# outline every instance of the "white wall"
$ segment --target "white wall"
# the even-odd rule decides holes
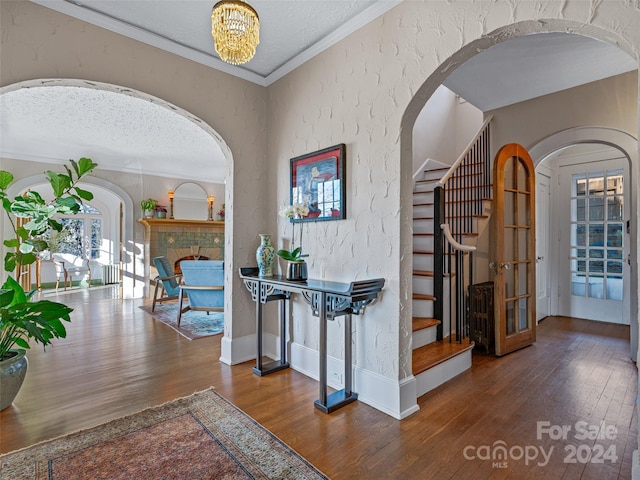
[[[516,104],[489,112],[495,116],[492,129],[494,154],[502,146],[507,143],[518,143],[529,148],[550,135],[569,127],[586,126],[606,126],[637,136],[638,130],[638,71],[633,71],[563,91]]]
[[[483,113],[472,105],[459,97],[442,84],[431,97],[419,115],[413,128],[413,169],[414,173],[422,166],[426,159],[432,159],[444,164],[451,165],[456,161],[477,133],[483,122]]]

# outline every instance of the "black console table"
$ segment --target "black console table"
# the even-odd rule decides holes
[[[259,277],[257,268],[240,268],[240,275],[256,304],[257,356],[254,373],[261,376],[290,367],[286,358],[286,326],[285,303],[290,297],[291,293],[300,293],[306,302],[311,306],[312,314],[319,317],[319,362],[319,399],[314,402],[315,406],[326,414],[356,400],[359,396],[352,389],[352,341],[351,314],[362,314],[365,308],[374,301],[383,287],[385,280],[381,278],[354,282],[349,284],[310,279],[303,282],[287,280],[281,276]],[[345,372],[344,389],[327,396],[327,322],[339,316],[345,316]],[[263,363],[262,356],[263,351],[262,342],[263,330],[262,304],[276,300],[281,301],[280,316],[280,342],[281,358],[275,362]]]

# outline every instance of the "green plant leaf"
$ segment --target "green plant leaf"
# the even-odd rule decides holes
[[[30,347],[27,341],[20,337],[13,337],[12,339],[15,344],[20,347],[26,349],[30,349]]]
[[[4,263],[4,267],[5,271],[10,272],[14,271],[16,268],[16,256],[15,252],[8,252],[5,256]]]
[[[0,172],[0,189],[4,190],[13,182],[14,176],[9,172],[3,170],[1,171]]]
[[[7,247],[12,248],[16,248],[19,246],[19,242],[18,239],[13,238],[11,239],[4,240],[3,244]]]
[[[12,302],[14,294],[14,291],[10,289],[0,289],[0,308],[4,307],[8,305]]]
[[[97,163],[93,162],[90,158],[83,157],[78,160],[76,172],[79,177],[83,176],[91,172],[97,167]]]
[[[26,302],[27,298],[23,289],[19,283],[10,276],[6,280],[4,284],[2,285],[2,289],[9,289],[13,291],[14,295],[12,301],[10,305],[14,305]]]
[[[79,197],[86,201],[89,201],[93,199],[93,195],[90,191],[83,190],[77,187],[74,187],[74,189],[78,197]]]

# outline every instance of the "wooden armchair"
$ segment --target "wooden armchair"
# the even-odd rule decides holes
[[[156,303],[161,303],[178,299],[180,291],[178,286],[182,275],[176,275],[168,260],[165,256],[154,257],[153,262],[157,270],[159,275],[154,279],[155,283],[155,287],[152,305],[152,311],[155,310]]]
[[[180,264],[183,277],[183,283],[179,285],[179,305],[177,317],[177,324],[180,325],[182,313],[190,310],[209,311],[224,311],[224,270],[222,261],[196,260],[183,260]],[[183,301],[185,292],[189,300],[189,305],[183,307]]]

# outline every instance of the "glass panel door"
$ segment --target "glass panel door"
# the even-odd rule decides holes
[[[535,341],[536,320],[535,315],[535,270],[534,266],[535,250],[535,186],[533,165],[527,151],[521,145],[511,144],[502,148],[496,158],[494,165],[495,208],[493,254],[495,270],[495,287],[496,355],[502,355],[531,344]]]

